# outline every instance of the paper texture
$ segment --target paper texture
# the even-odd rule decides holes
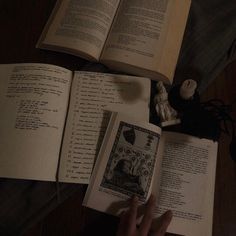
[[[58,160],[68,102],[70,85],[72,74],[69,70],[56,66],[41,64],[14,64],[12,65],[0,65],[0,72],[1,76],[0,85],[0,108],[1,112],[0,121],[0,173],[1,177],[30,179],[55,181]]]
[[[120,75],[116,75],[86,72],[77,72],[75,74],[72,86],[70,106],[65,133],[60,163],[59,180],[64,182],[89,183],[89,179],[91,174],[95,159],[98,153],[109,119],[109,115],[105,110],[121,111],[138,116],[140,120],[147,121],[149,120],[149,108],[148,106],[150,98],[150,80],[146,78],[134,77]]]

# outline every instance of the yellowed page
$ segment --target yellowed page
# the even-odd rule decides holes
[[[74,77],[71,94],[71,98],[69,110],[62,151],[60,163],[59,180],[63,182],[72,182],[88,184],[96,156],[97,156],[100,146],[109,118],[105,110],[112,110],[126,112],[134,115],[145,121],[149,121],[149,107],[148,107],[150,96],[150,80],[146,78],[118,75],[89,72],[77,72]]]
[[[57,2],[55,9],[47,25],[39,42],[38,47],[70,53],[78,56],[91,58],[98,60],[100,55],[114,16],[120,0],[84,0],[80,1],[70,0],[62,0]]]
[[[0,65],[0,72],[1,76],[0,83],[0,108],[1,112],[0,119],[0,176],[3,177],[55,181],[62,135],[68,102],[69,91],[72,74],[69,70],[56,66],[41,64],[14,64],[10,65]]]
[[[168,27],[168,29],[162,48],[162,56],[160,61],[156,61],[156,65],[159,71],[169,78],[169,79],[172,84],[178,58],[182,43],[183,35],[184,37],[185,28],[187,21],[191,4],[191,0],[169,0],[173,3],[171,12],[169,17],[170,19]]]
[[[167,83],[171,83],[174,73],[185,27],[190,5],[190,0],[149,0],[145,1],[127,0],[123,0],[120,5],[118,12],[102,54],[101,61],[110,67],[126,71],[133,74],[146,75],[153,79],[160,79]]]
[[[139,121],[119,113],[120,114],[113,114],[100,151],[98,157],[84,200],[83,205],[104,212],[118,216],[125,207],[125,201],[135,195],[139,197],[140,203],[145,202],[149,196],[152,188],[153,175],[154,171],[158,172],[161,161],[161,156],[157,156],[161,131],[159,127],[153,125],[147,122]],[[133,134],[133,138],[130,137],[132,132]]]
[[[214,194],[215,176],[217,153],[217,144],[212,141],[204,139],[200,139],[192,136],[182,134],[167,132],[163,132],[161,137],[163,144],[163,155],[160,192],[160,195],[158,203],[157,214],[159,215],[167,210],[172,210],[174,216],[168,230],[170,232],[183,235],[194,236],[207,236],[211,235],[213,215]],[[155,192],[159,190],[154,190]]]

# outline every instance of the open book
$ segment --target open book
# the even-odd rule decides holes
[[[45,64],[10,64],[8,65],[0,65],[0,108],[1,112],[0,119],[0,177],[31,179],[38,180],[55,181],[57,172],[59,181],[77,183],[88,183],[96,156],[107,125],[109,116],[104,110],[126,111],[138,115],[142,119],[148,121],[149,117],[150,79],[130,76],[125,76],[88,72],[73,72],[61,67]]]
[[[168,84],[172,83],[174,73],[189,11],[190,5],[190,0],[147,0],[143,1],[135,0],[85,0],[81,1],[69,0],[59,0],[56,5],[50,18],[40,38],[37,46],[40,48],[64,52],[85,58],[90,60],[99,61],[104,64],[113,69],[122,71],[137,75],[151,78],[155,80],[161,80]]]
[[[125,208],[125,200],[135,195],[139,197],[141,203],[145,202],[152,192],[157,198],[157,207],[154,213],[158,216],[169,209],[173,211],[173,219],[167,231],[178,234],[192,236],[211,236],[213,215],[214,189],[217,154],[217,143],[206,139],[201,139],[191,136],[183,134],[170,132],[162,132],[158,127],[148,123],[133,120],[126,116],[113,112],[102,144],[94,170],[84,200],[83,205],[114,215],[119,215]]]

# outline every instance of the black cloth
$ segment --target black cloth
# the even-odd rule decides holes
[[[67,198],[77,191],[81,191],[83,185],[69,184],[59,184],[59,185],[55,182],[51,182],[35,181],[23,180],[5,179],[1,178],[0,181],[0,200],[1,204],[0,215],[0,235],[5,236],[20,235],[26,231],[30,227],[47,215],[47,214],[54,209]]]
[[[199,83],[199,87],[198,89],[201,94],[207,87],[226,66],[231,62],[236,59],[236,5],[234,0],[192,0],[189,16],[177,65],[175,74],[174,83],[177,84],[188,78],[196,79]]]

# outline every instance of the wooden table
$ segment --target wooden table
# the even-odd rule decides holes
[[[35,48],[36,43],[49,16],[56,0],[0,0],[0,22],[1,26],[0,49],[0,63],[38,62],[55,64],[66,67],[72,70],[80,69],[86,64],[85,60],[72,56],[60,53],[40,50]],[[117,222],[115,218],[81,207],[81,205],[86,187],[84,186],[82,191],[76,193],[67,200],[29,231],[25,236],[72,235],[80,235],[89,228],[92,229],[105,231],[108,224],[111,230],[115,231]],[[231,160],[228,150],[230,139],[228,136],[223,134],[220,139],[216,177],[215,194],[214,215],[213,236],[231,236],[236,235],[236,163]],[[236,98],[236,61],[227,67],[202,95],[202,100],[217,98],[221,99],[228,104]],[[233,108],[233,115],[236,119],[236,103]]]

